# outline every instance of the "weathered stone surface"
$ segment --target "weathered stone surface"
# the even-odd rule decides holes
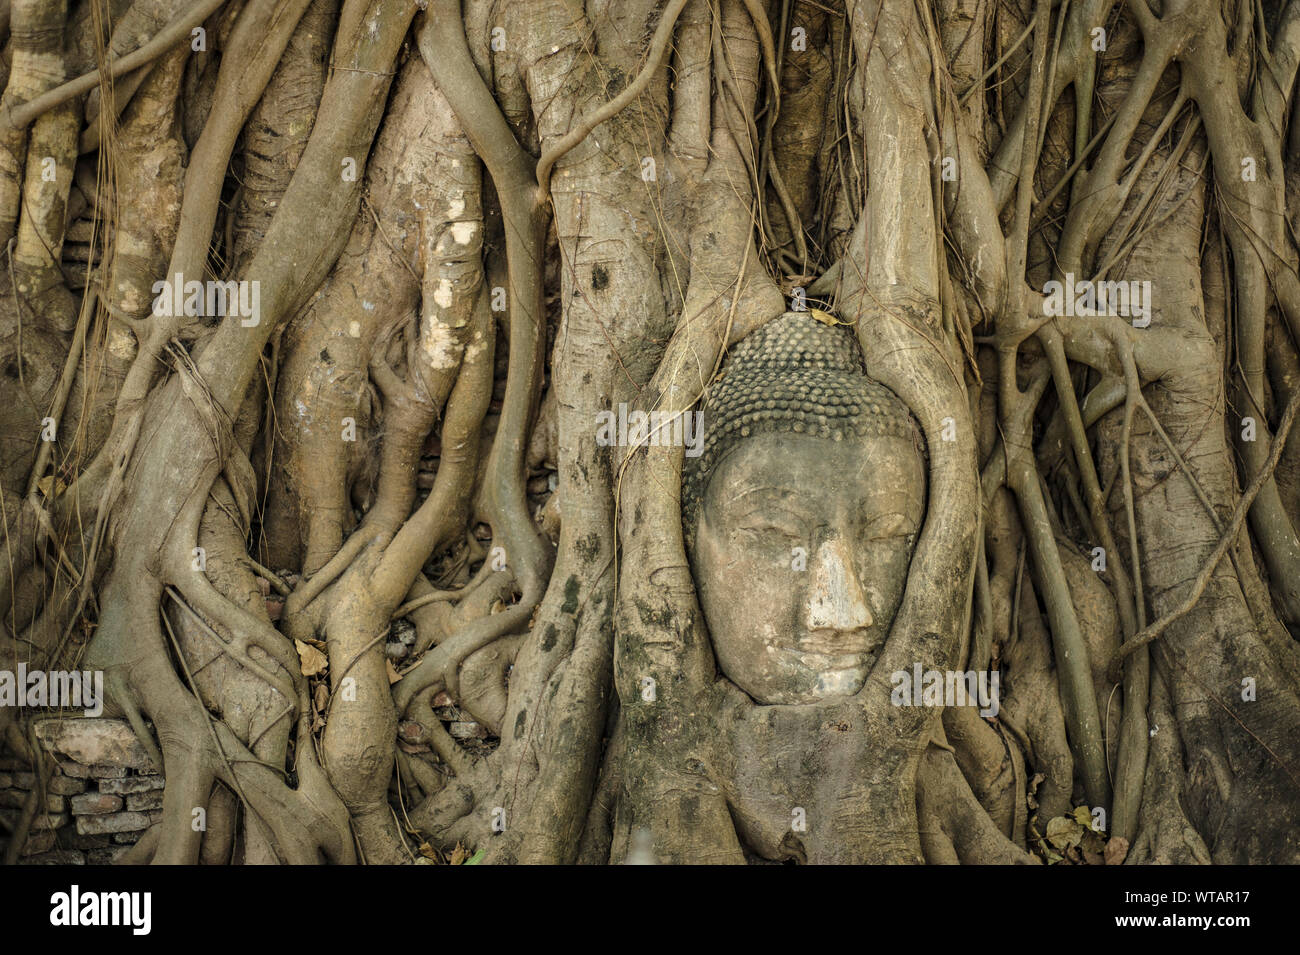
[[[75,831],[62,835],[71,848],[86,849],[102,848],[110,845],[110,836],[104,833],[84,835]]]
[[[58,794],[48,794],[46,798],[46,812],[59,813],[67,811],[68,806],[66,797]]]
[[[41,865],[86,865],[86,857],[83,852],[73,849],[59,849],[37,854],[29,857],[25,860],[26,864]]]
[[[116,833],[112,835],[112,843],[120,845],[129,845],[137,843],[144,832],[140,831],[130,831],[132,832]]]
[[[126,796],[126,809],[133,811],[140,811],[162,809],[164,793],[161,789],[148,792],[130,795]]]
[[[117,812],[122,809],[123,801],[121,796],[103,793],[87,793],[72,797],[71,804],[73,813],[78,816],[104,814]]]
[[[84,792],[86,788],[85,780],[72,778],[57,772],[49,781],[48,788],[51,793],[67,796]]]
[[[12,774],[12,785],[18,788],[30,790],[36,785],[36,778],[34,773],[25,771],[20,772],[16,772]]]
[[[0,790],[8,789],[14,786],[12,774],[0,772]]]
[[[128,769],[126,766],[113,765],[94,765],[89,768],[91,778],[99,779],[106,778],[122,778],[127,775]]]
[[[71,817],[66,813],[46,813],[34,817],[32,825],[32,830],[53,830],[58,829],[67,824],[71,821]]]
[[[56,718],[38,721],[35,726],[37,737],[47,749],[87,766],[109,766],[136,769],[155,769],[148,755],[126,723],[118,720],[85,718],[81,719]]]
[[[61,760],[59,764],[60,768],[68,777],[80,779],[95,778],[119,778],[127,776],[127,768],[123,766],[89,766],[74,762]]]
[[[125,832],[146,829],[151,821],[145,813],[126,811],[107,815],[81,816],[77,818],[77,831],[82,834],[109,833]]]
[[[162,789],[165,781],[161,775],[143,775],[141,776],[130,776],[122,778],[99,780],[99,792],[117,794],[126,794],[139,793]]]

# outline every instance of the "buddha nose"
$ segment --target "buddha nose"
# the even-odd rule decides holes
[[[808,593],[806,625],[809,631],[828,630],[845,631],[863,629],[872,626],[873,620],[865,595],[853,569],[851,556],[844,542],[839,540],[822,542],[811,568],[812,576]]]

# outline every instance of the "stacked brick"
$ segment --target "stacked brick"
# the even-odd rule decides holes
[[[53,759],[52,773],[45,788],[45,804],[39,807],[20,857],[21,864],[112,864],[161,816],[164,779],[125,721],[81,718],[49,718],[36,723],[36,737]],[[36,774],[15,756],[0,754],[0,854],[4,851],[30,792],[37,786]]]

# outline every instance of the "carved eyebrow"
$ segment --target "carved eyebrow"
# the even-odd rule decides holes
[[[755,485],[744,489],[732,496],[725,499],[725,503],[729,508],[742,504],[742,498],[753,495],[759,495],[777,499],[777,503],[784,503],[788,501],[798,501],[801,497],[794,492],[786,489],[775,488],[768,485]]]
[[[734,521],[752,521],[757,517],[766,517],[782,525],[794,524],[801,528],[814,522],[814,518],[799,495],[790,491],[771,488],[753,488],[728,500],[724,506]]]
[[[751,523],[757,520],[765,521],[773,525],[792,530],[796,529],[801,532],[815,522],[811,515],[797,511],[791,508],[778,505],[778,506],[762,508],[757,507],[743,511],[735,518],[741,523]]]

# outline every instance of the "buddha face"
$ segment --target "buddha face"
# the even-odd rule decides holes
[[[809,435],[763,433],[745,439],[720,461],[708,480],[692,554],[696,580],[720,670],[760,704],[802,704],[855,694],[864,684],[886,638],[905,585],[910,558],[923,516],[926,471],[920,455],[909,439],[896,436],[867,436],[835,441]]]

